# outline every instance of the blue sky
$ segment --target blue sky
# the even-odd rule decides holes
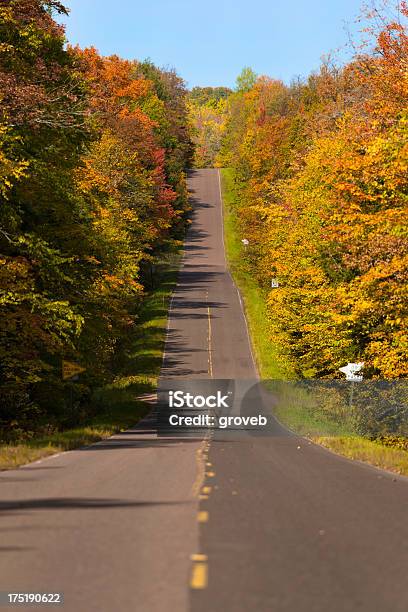
[[[232,87],[243,66],[250,66],[259,74],[265,74],[289,82],[294,77],[307,75],[319,66],[321,56],[342,47],[340,57],[346,57],[348,52],[344,48],[348,40],[346,26],[356,33],[355,19],[360,12],[361,0],[209,0],[203,1],[183,0],[66,0],[65,4],[71,9],[70,16],[65,20],[69,42],[83,47],[93,45],[104,55],[115,53],[123,57],[142,60],[148,58],[159,66],[174,67],[190,86],[226,85]]]

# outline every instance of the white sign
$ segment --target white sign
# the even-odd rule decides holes
[[[271,280],[271,288],[277,288],[279,287],[279,283],[277,279],[276,280],[275,278]]]
[[[364,362],[360,362],[356,363],[348,363],[347,365],[338,369],[346,375],[346,380],[357,382],[361,382],[363,379],[363,374],[358,374],[364,366]]]

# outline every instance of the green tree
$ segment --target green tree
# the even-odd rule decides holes
[[[240,93],[244,93],[250,91],[257,81],[258,75],[254,72],[252,68],[248,67],[244,67],[241,72],[238,76],[236,80],[236,85],[235,90]]]

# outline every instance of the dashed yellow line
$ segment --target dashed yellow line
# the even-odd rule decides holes
[[[197,449],[196,454],[197,475],[192,487],[192,495],[195,497],[199,495],[200,490],[205,478],[205,464],[207,459],[206,455],[208,451],[208,443],[205,438],[201,443],[199,448]]]
[[[209,515],[208,511],[199,511],[197,514],[197,519],[199,523],[204,523],[208,522]]]
[[[192,561],[207,561],[208,559],[207,555],[199,553],[195,553],[190,556]]]
[[[208,567],[206,561],[200,561],[193,564],[190,582],[190,587],[193,589],[203,589],[207,587],[208,581]]]
[[[210,486],[202,486],[206,477],[215,477],[215,471],[206,471],[206,468],[211,468],[212,464],[208,460],[208,454],[210,446],[209,433],[207,433],[199,448],[196,452],[197,474],[193,487],[193,494],[198,496],[200,501],[208,500],[212,487]],[[191,554],[192,566],[190,581],[190,588],[196,590],[205,589],[208,584],[208,560],[205,554]],[[208,322],[208,363],[209,367],[208,372],[211,378],[213,377],[212,350],[211,312],[209,305],[207,306]],[[209,519],[209,512],[205,510],[199,510],[197,513],[197,521],[200,523],[207,523]]]

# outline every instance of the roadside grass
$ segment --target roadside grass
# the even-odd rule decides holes
[[[276,383],[270,383],[266,380],[265,386],[274,396],[275,400],[274,409],[274,413],[279,420],[291,430],[302,436],[315,440],[319,437],[341,436],[345,437],[353,435],[352,428],[347,418],[347,414],[336,414],[325,407],[324,403],[318,402],[304,390],[293,387],[288,383],[281,385],[281,389]]]
[[[242,263],[244,252],[236,220],[233,211],[235,196],[233,171],[227,167],[220,170],[221,176],[224,210],[224,236],[227,259],[230,270],[235,282],[239,289],[243,299],[248,325],[252,342],[252,346],[259,373],[262,379],[268,379],[293,378],[293,373],[287,361],[277,345],[271,340],[267,314],[265,296],[262,290],[248,273],[243,269]]]
[[[107,438],[134,425],[150,411],[150,405],[139,398],[146,393],[153,393],[156,389],[161,366],[165,338],[169,301],[177,280],[180,255],[176,254],[161,265],[157,273],[156,286],[146,297],[140,309],[138,323],[120,352],[115,368],[116,376],[112,383],[96,391],[93,398],[97,414],[80,426],[44,436],[39,436],[20,443],[0,445],[0,470],[12,469],[53,454],[85,446]]]
[[[369,440],[359,436],[335,437],[320,436],[311,439],[315,442],[335,452],[345,456],[350,459],[362,461],[383,469],[403,475],[408,476],[408,452],[403,450],[382,445],[378,442]]]
[[[401,448],[397,448],[383,444],[379,441],[365,438],[354,433],[352,429],[352,425],[347,418],[347,414],[342,418],[334,418],[333,413],[318,408],[316,403],[302,391],[293,389],[287,393],[283,393],[274,406],[274,413],[279,420],[292,431],[310,440],[350,459],[365,462],[385,470],[408,476],[408,452]]]
[[[274,412],[281,423],[296,433],[335,452],[351,459],[363,461],[380,468],[408,476],[408,451],[390,446],[354,434],[345,414],[344,419],[326,410],[319,410],[304,393],[292,390],[288,393],[283,393],[274,407]],[[280,347],[272,341],[269,331],[265,296],[262,290],[244,268],[242,264],[245,255],[236,218],[233,212],[236,199],[233,170],[228,168],[222,168],[221,173],[224,210],[224,235],[227,259],[231,273],[242,295],[254,352],[260,376],[268,389],[268,380],[289,380],[295,378],[293,370]]]

